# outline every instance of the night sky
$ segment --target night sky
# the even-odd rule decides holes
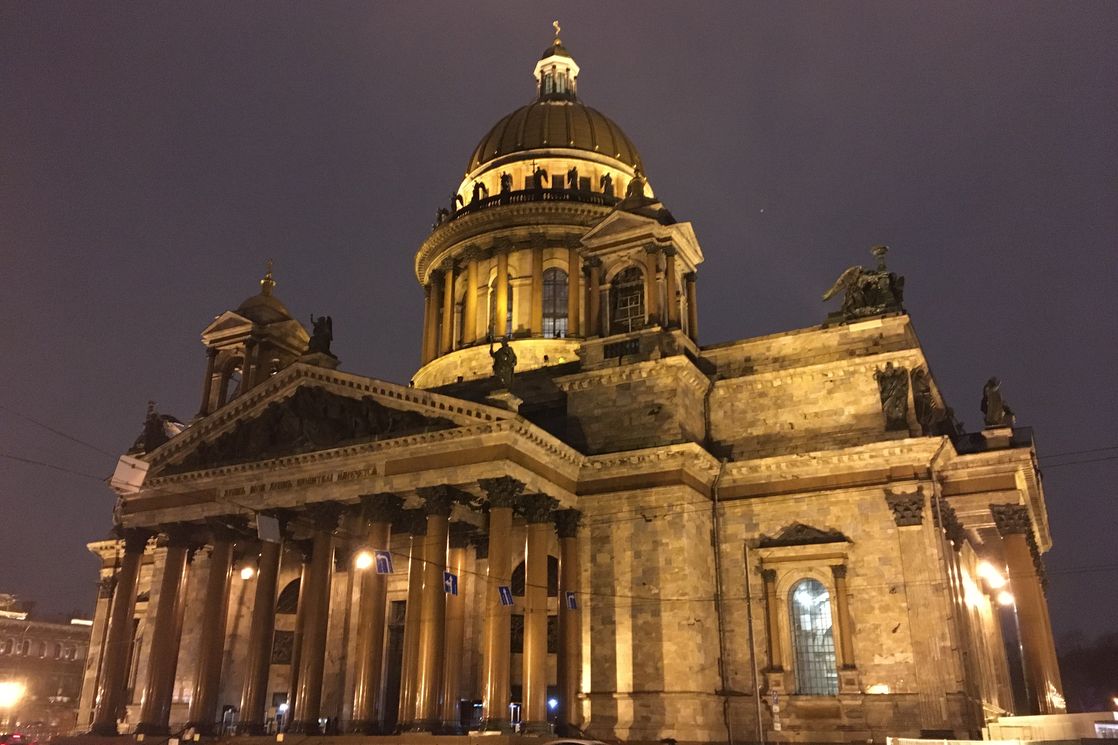
[[[199,409],[205,357],[198,335],[213,317],[256,293],[266,258],[274,258],[278,297],[305,323],[311,314],[332,314],[342,370],[406,383],[418,365],[423,296],[413,276],[413,256],[477,142],[500,117],[534,97],[533,67],[560,16],[563,40],[581,67],[579,97],[615,120],[639,148],[652,186],[678,219],[692,221],[707,258],[699,273],[700,341],[709,344],[811,326],[825,318],[820,295],[848,265],[871,264],[870,245],[889,244],[891,268],[907,276],[906,303],[941,388],[970,431],[981,428],[981,384],[995,374],[1021,425],[1036,427],[1055,547],[1048,557],[1054,632],[1095,634],[1118,627],[1116,528],[1118,524],[1118,380],[1115,238],[1118,234],[1118,2],[644,3],[416,3],[44,2],[0,3],[0,340],[0,590],[38,601],[41,611],[92,610],[97,566],[84,543],[107,535],[114,496],[103,480],[140,430],[147,400],[187,421]]]

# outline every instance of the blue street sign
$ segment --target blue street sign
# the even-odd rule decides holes
[[[449,595],[458,596],[458,576],[448,571],[444,571],[443,575],[444,585],[444,592]]]
[[[377,550],[375,553],[375,565],[377,574],[389,574],[393,573],[393,566],[391,552],[384,550]]]
[[[499,586],[500,605],[505,606],[513,606],[513,598],[510,587],[506,586]]]
[[[568,609],[573,610],[578,610],[578,604],[576,594],[568,591],[566,594],[566,605]]]

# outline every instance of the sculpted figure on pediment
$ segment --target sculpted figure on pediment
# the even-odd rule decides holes
[[[382,439],[453,427],[451,420],[391,408],[368,396],[358,399],[337,395],[316,387],[302,387],[286,399],[271,403],[256,417],[238,422],[233,429],[212,440],[200,442],[182,461],[165,466],[164,473],[176,473],[332,448],[345,444],[373,439]]]

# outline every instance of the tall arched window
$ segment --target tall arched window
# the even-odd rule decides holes
[[[838,680],[829,593],[819,580],[805,579],[795,584],[791,589],[789,613],[795,659],[795,671],[798,693],[812,695],[838,695]]]
[[[507,279],[507,308],[504,332],[500,330],[499,324],[495,323],[497,312],[497,293],[496,280],[491,284],[489,290],[489,307],[487,327],[491,338],[499,338],[505,336],[511,337],[512,333],[513,309],[514,304],[513,289],[511,282],[511,275]]]
[[[0,640],[0,654],[15,654],[15,640],[11,638]]]
[[[557,267],[543,271],[543,337],[556,338],[566,337],[568,332],[568,274]]]
[[[645,308],[644,293],[644,277],[640,267],[633,266],[624,270],[612,280],[610,294],[610,334],[627,333],[641,329],[644,325]]]

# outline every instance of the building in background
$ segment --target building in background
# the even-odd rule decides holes
[[[579,68],[557,37],[535,65],[536,99],[499,120],[469,157],[463,178],[415,256],[415,273],[426,297],[420,368],[409,387],[339,370],[328,316],[305,329],[277,298],[270,268],[257,294],[213,320],[201,335],[207,354],[200,411],[188,428],[151,410],[142,436],[116,470],[118,538],[90,544],[104,562],[80,721],[97,732],[235,731],[354,732],[558,729],[625,741],[723,742],[726,738],[861,742],[890,735],[974,736],[1002,713],[1059,712],[1064,706],[1044,593],[1042,554],[1052,545],[1031,432],[1016,425],[995,378],[983,391],[985,429],[965,434],[940,394],[903,302],[903,279],[885,267],[885,247],[874,248],[875,263],[846,270],[828,293],[842,305],[819,326],[703,347],[698,341],[698,272],[704,256],[695,232],[654,196],[640,154],[618,126],[577,96]]]
[[[15,731],[40,736],[72,731],[77,723],[78,702],[90,643],[90,621],[78,618],[54,621],[34,618],[33,604],[20,602],[15,596],[0,593],[0,688],[0,731]]]

